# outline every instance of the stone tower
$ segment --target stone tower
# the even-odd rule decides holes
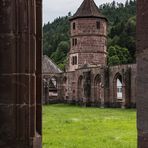
[[[73,71],[81,67],[85,64],[88,64],[93,66],[104,65],[106,64],[106,58],[107,52],[106,54],[107,44],[107,20],[100,12],[98,8],[93,0],[84,0],[83,2],[75,14],[70,18],[71,30],[71,46],[69,54],[69,64],[68,71]]]

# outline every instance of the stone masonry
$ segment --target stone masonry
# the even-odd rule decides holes
[[[41,108],[42,84],[41,69],[42,53],[41,46],[42,30],[41,32],[42,24],[42,0],[14,0],[4,0],[0,2],[0,19],[1,17],[0,26],[0,116],[1,114],[0,123],[0,147],[7,148],[41,148],[41,120]],[[137,114],[138,136],[138,148],[147,148],[148,144],[148,90],[147,92],[148,84],[148,41],[147,43],[148,35],[148,5],[146,1],[142,0],[137,0],[137,61],[138,67],[136,64],[130,65],[120,65],[112,67],[103,64],[99,65],[97,62],[92,64],[88,61],[84,60],[84,64],[65,73],[61,73],[57,75],[58,78],[59,94],[63,101],[77,103],[85,105],[89,104],[97,106],[119,106],[123,107],[135,104],[135,91],[136,93]],[[76,13],[76,17],[72,21],[84,18],[96,18],[103,19],[94,8],[96,6],[93,2],[93,0],[84,0],[82,7],[91,3],[92,9],[87,9],[87,11],[78,10],[82,13]],[[117,78],[122,82],[123,92],[122,101],[117,101],[115,84]],[[76,56],[73,58],[74,64],[78,63]],[[77,46],[76,41],[73,40]]]
[[[56,73],[58,88],[58,96],[60,101],[88,106],[109,107],[120,107],[124,108],[127,107],[136,107],[135,95],[136,89],[136,79],[137,69],[136,71],[137,66],[136,64],[122,65],[113,66],[109,67],[107,64],[107,28],[108,22],[106,18],[100,12],[93,0],[84,0],[83,2],[75,14],[70,18],[71,30],[71,38],[70,36],[71,46],[70,51],[68,55],[68,64],[66,73],[59,73],[61,74]],[[122,98],[117,98],[117,92],[119,88],[117,88],[117,78],[122,82]],[[48,77],[52,78],[52,75],[56,75],[53,73]]]
[[[137,65],[138,63],[137,70],[137,90],[136,94],[137,104],[137,117],[138,135],[138,147],[141,148],[147,148],[148,146],[148,90],[147,92],[148,86],[148,5],[147,1],[143,0],[138,0],[137,5]]]
[[[41,102],[42,92],[42,78],[41,74],[42,48],[41,42],[42,38],[42,0],[4,0],[0,2],[0,116],[1,114],[0,123],[0,148],[41,148],[41,137],[42,133],[41,118],[41,110],[42,106]]]

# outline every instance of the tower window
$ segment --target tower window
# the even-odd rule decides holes
[[[75,30],[76,26],[74,22],[73,25],[73,30]]]
[[[75,45],[77,45],[77,39],[75,37]]]
[[[76,46],[77,44],[77,38],[73,38],[72,41],[72,46]]]
[[[72,65],[77,65],[77,56],[73,56],[72,59],[71,63],[72,61]]]
[[[76,45],[75,44],[75,39],[73,37],[72,42],[72,46]]]
[[[75,56],[74,59],[74,64],[77,65],[77,56]]]
[[[72,57],[72,65],[74,65],[74,57]]]
[[[100,29],[100,25],[101,26],[99,21],[97,21],[96,24],[96,28],[99,29]]]

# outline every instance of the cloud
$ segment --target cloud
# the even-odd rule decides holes
[[[56,18],[60,16],[64,16],[68,14],[68,12],[72,12],[72,14],[76,11],[82,2],[84,0],[43,0],[43,23],[47,23],[49,21],[51,22]],[[96,4],[99,6],[101,4],[108,2],[112,2],[113,0],[95,0]],[[127,0],[115,0],[117,2],[123,2],[123,3]]]

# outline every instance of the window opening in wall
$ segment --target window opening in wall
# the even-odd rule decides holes
[[[122,99],[122,82],[118,77],[117,80],[117,99]]]
[[[96,25],[97,29],[100,29],[100,22],[98,21],[97,20]]]
[[[77,39],[75,37],[75,47],[77,44]]]
[[[77,65],[77,56],[73,56],[72,59],[72,65]]]
[[[73,38],[72,41],[72,45],[75,46],[77,45],[77,38]]]
[[[74,64],[77,65],[77,56],[75,56],[74,59]]]
[[[76,26],[74,22],[73,25],[73,30],[75,30]]]
[[[72,42],[72,46],[76,45],[75,44],[75,39],[73,37]]]

